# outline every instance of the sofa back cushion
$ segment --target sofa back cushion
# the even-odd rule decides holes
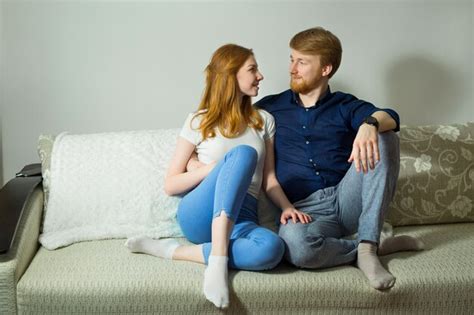
[[[141,234],[156,238],[165,237],[181,237],[182,233],[175,219],[179,197],[168,197],[163,190],[163,182],[169,161],[174,151],[179,129],[163,129],[152,131],[138,131],[82,135],[60,135],[61,142],[53,136],[42,135],[39,139],[38,150],[42,165],[45,211],[44,223],[40,241],[47,248],[52,249],[79,241],[109,238],[121,238]],[[474,222],[473,200],[474,196],[474,122],[465,124],[422,126],[402,126],[400,133],[401,159],[400,174],[394,199],[390,205],[387,220],[394,226],[421,224],[464,222]],[[259,223],[275,231],[280,211],[262,194],[259,200]],[[62,150],[63,173],[51,168],[53,147],[58,153]],[[55,199],[61,200],[51,208],[49,204],[51,190],[58,185]],[[139,196],[147,200],[146,205],[130,202]],[[110,195],[106,200],[103,195],[105,190]],[[118,205],[111,213],[111,204]],[[78,159],[72,157],[78,154],[82,156]],[[55,173],[60,177],[52,180]],[[58,195],[59,191],[67,192]]]
[[[401,159],[400,172],[395,195],[389,210],[388,220],[393,226],[420,224],[451,223],[458,222],[474,222],[473,204],[474,200],[474,122],[464,124],[416,126],[402,126],[399,134],[400,138]]]

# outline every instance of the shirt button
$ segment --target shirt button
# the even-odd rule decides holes
[[[306,141],[306,144],[309,144],[309,141]]]
[[[303,129],[306,129],[306,126],[302,126]]]
[[[306,109],[305,109],[307,113],[309,110],[307,107]]]
[[[311,159],[309,159],[309,162],[313,162],[313,160]]]
[[[315,172],[317,173],[315,174],[319,176],[319,172]]]

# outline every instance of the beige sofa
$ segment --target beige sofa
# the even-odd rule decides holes
[[[206,314],[220,313],[245,314],[324,314],[375,314],[379,313],[473,314],[474,307],[474,123],[443,126],[403,127],[400,133],[401,145],[401,171],[395,198],[392,203],[388,220],[393,226],[393,234],[409,234],[421,239],[427,247],[423,252],[403,252],[381,257],[382,262],[397,279],[396,285],[388,291],[378,291],[371,288],[360,271],[353,266],[344,266],[322,270],[299,270],[284,262],[274,270],[264,272],[230,271],[231,302],[228,310],[220,311],[204,298],[201,290],[204,266],[187,262],[176,262],[139,254],[131,254],[123,245],[125,239],[111,239],[79,242],[50,251],[38,243],[43,218],[44,194],[41,186],[34,189],[27,200],[11,247],[8,252],[0,256],[0,314],[138,313],[163,314],[171,313]],[[260,207],[265,214],[261,216],[263,223],[270,224],[273,210],[268,210],[268,201],[263,200]],[[10,209],[0,209],[4,213]]]

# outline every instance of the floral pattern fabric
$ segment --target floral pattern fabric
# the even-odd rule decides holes
[[[389,210],[388,221],[396,226],[402,225],[448,223],[461,222],[474,222],[474,122],[463,124],[419,126],[402,126],[399,134],[401,154],[400,161],[400,173],[397,185],[397,189]]]

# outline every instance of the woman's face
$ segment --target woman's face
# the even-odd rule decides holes
[[[241,93],[248,96],[253,97],[258,95],[259,85],[258,87],[260,81],[263,80],[263,76],[258,69],[258,66],[254,56],[252,54],[246,61],[243,66],[239,69],[236,76]]]

